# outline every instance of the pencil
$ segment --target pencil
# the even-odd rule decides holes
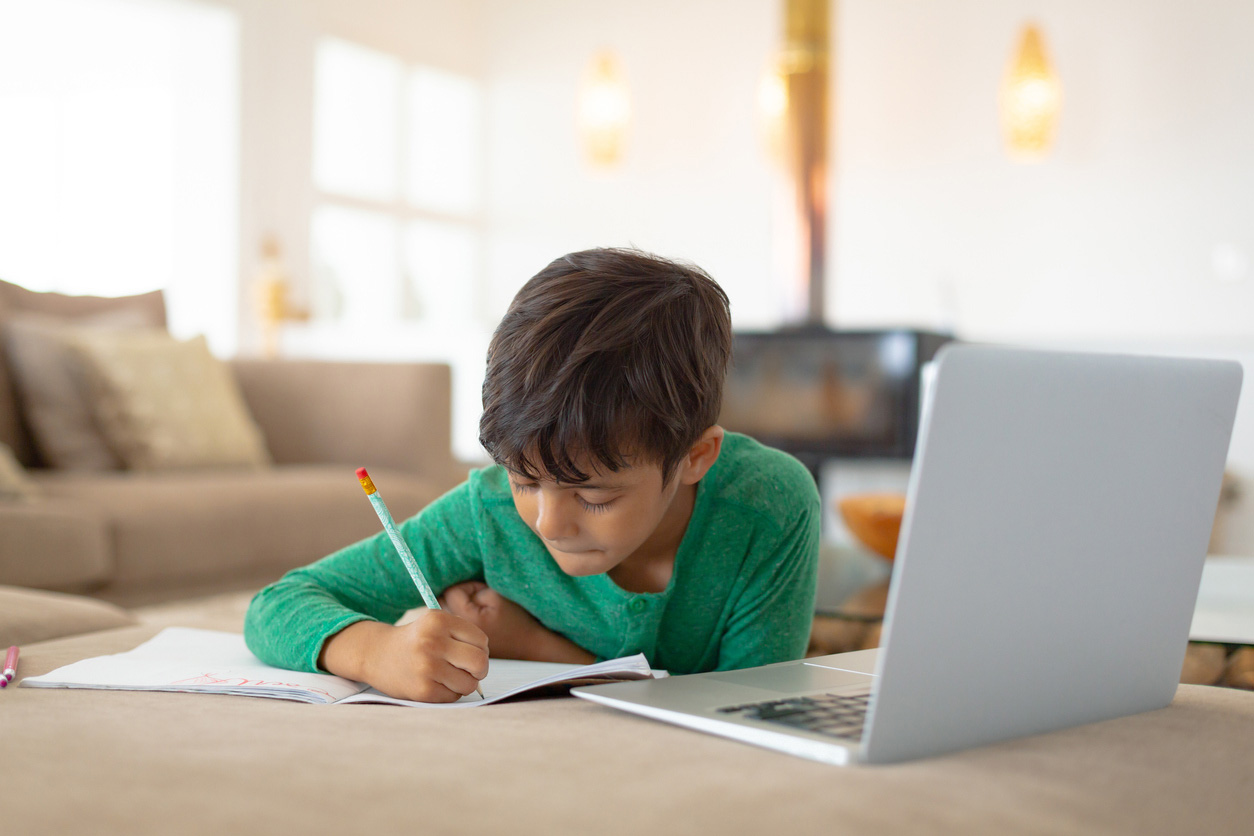
[[[387,507],[365,468],[357,468],[356,475],[361,485],[421,595],[426,606],[430,609],[441,610],[437,597],[422,573],[410,550],[398,531]],[[484,696],[481,687],[476,685],[476,691],[482,700]]]
[[[19,648],[16,646],[9,646],[7,653],[3,672],[0,676],[0,688],[6,687],[15,678],[19,654]]]

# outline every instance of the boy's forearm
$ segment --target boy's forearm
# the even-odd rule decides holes
[[[557,662],[584,665],[596,663],[596,657],[565,637],[541,627],[528,643],[524,653],[517,657],[530,661]]]

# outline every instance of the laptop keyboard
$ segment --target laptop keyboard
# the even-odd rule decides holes
[[[834,737],[856,741],[861,738],[870,695],[864,694],[822,694],[742,704],[719,708],[718,713],[735,714],[747,718],[770,722]]]

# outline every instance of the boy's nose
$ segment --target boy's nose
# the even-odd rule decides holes
[[[558,542],[574,533],[574,527],[570,516],[564,507],[563,498],[555,497],[545,497],[542,492],[537,502],[537,510],[536,529],[540,536],[545,540],[551,543]]]

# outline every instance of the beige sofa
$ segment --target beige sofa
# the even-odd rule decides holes
[[[1183,684],[1167,709],[900,765],[863,768],[835,768],[640,718],[567,697],[454,711],[371,705],[313,706],[278,700],[166,693],[42,690],[11,686],[0,694],[3,741],[0,775],[6,829],[23,834],[423,834],[833,834],[1248,834],[1248,790],[1254,783],[1249,730],[1254,727],[1254,692]],[[42,674],[79,659],[131,649],[168,624],[239,631],[247,596],[221,596],[201,604],[137,609],[140,625],[118,620],[111,629],[23,646],[19,677]],[[102,611],[97,626],[111,626]]]
[[[451,455],[450,370],[446,365],[239,360],[229,364],[252,417],[260,428],[274,465],[260,469],[188,469],[149,473],[124,470],[60,470],[42,466],[0,353],[0,442],[11,448],[24,465],[33,496],[0,502],[0,584],[92,594],[127,606],[261,584],[378,530],[379,523],[353,475],[355,467],[367,465],[397,518],[408,517],[466,475]],[[0,323],[28,310],[72,320],[120,304],[141,305],[156,324],[165,324],[160,294],[116,300],[36,294],[0,282]]]

